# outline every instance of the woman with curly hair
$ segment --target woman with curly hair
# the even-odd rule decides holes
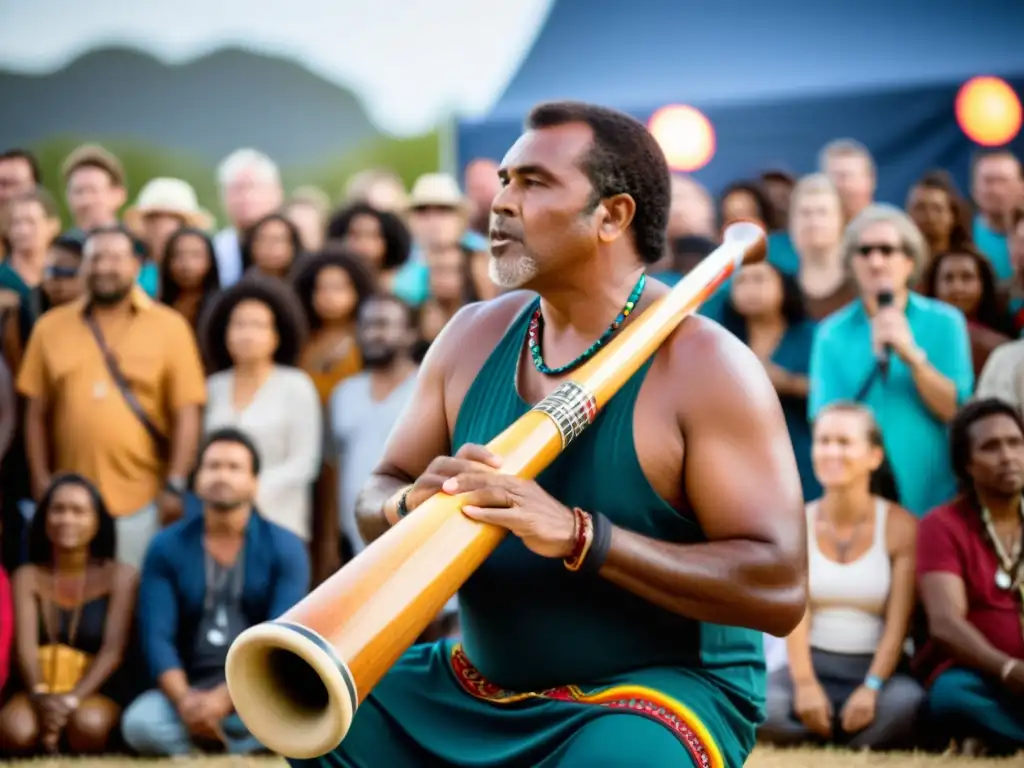
[[[1000,345],[1010,341],[1011,323],[997,290],[996,275],[988,259],[970,244],[962,243],[959,248],[938,254],[929,263],[922,277],[920,289],[922,294],[960,309],[966,318],[975,376],[978,377],[990,355]]]
[[[396,279],[408,261],[412,246],[411,234],[401,218],[393,212],[379,210],[367,203],[357,202],[335,213],[328,223],[327,240],[342,246],[363,258],[379,289],[389,293],[396,290]]]
[[[322,411],[316,388],[307,374],[295,366],[307,331],[300,304],[287,285],[267,277],[249,276],[220,295],[212,305],[204,323],[201,336],[209,370],[214,372],[207,381],[208,400],[203,424],[207,431],[228,426],[244,430],[256,444],[262,461],[256,505],[261,515],[309,541],[312,529],[311,486],[319,474],[321,459]]]
[[[326,405],[334,388],[344,379],[362,369],[362,361],[356,338],[356,323],[358,311],[365,299],[374,293],[373,277],[361,259],[353,253],[341,249],[327,251],[308,260],[295,278],[294,286],[311,332],[300,353],[299,365],[312,379],[317,389],[322,404]]]
[[[265,217],[252,226],[247,233],[242,245],[241,254],[243,273],[255,273],[265,276],[285,280],[291,274],[301,260],[304,252],[300,233],[296,226],[283,214],[275,213]]]

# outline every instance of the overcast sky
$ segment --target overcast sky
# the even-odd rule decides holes
[[[0,68],[39,73],[54,71],[88,50],[111,44],[130,44],[169,62],[181,62],[231,44],[294,58],[321,76],[357,91],[378,126],[401,135],[431,129],[440,115],[454,107],[467,116],[484,114],[500,93],[528,49],[553,0],[517,0],[503,3],[487,0],[0,0]]]

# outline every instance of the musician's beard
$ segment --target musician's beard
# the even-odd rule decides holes
[[[500,288],[507,290],[520,288],[535,278],[538,271],[537,261],[530,255],[524,253],[499,257],[491,256],[489,260],[488,270],[490,279]]]

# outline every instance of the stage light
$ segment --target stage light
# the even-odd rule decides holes
[[[1008,83],[998,77],[980,76],[967,81],[960,89],[955,100],[955,113],[960,127],[971,140],[982,146],[1002,146],[1013,140],[1019,133],[1022,123],[1022,108],[1020,99]]]
[[[698,110],[688,105],[671,105],[659,109],[651,117],[648,123],[648,129],[662,148],[669,166],[673,171],[684,172],[692,172],[704,167],[713,157],[716,147],[716,140],[713,127],[707,117]]]

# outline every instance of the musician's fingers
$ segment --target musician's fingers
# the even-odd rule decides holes
[[[506,487],[506,476],[497,474],[490,470],[483,472],[471,470],[463,473],[459,473],[447,479],[442,486],[442,490],[447,494],[463,493],[489,487]]]
[[[463,514],[474,520],[499,526],[514,532],[516,525],[522,522],[522,518],[515,509],[484,507],[472,505],[462,507]]]
[[[448,476],[436,473],[428,470],[417,479],[414,485],[418,485],[424,488],[439,488],[448,478]]]
[[[493,472],[494,468],[487,464],[463,458],[449,457],[438,457],[428,466],[426,473],[439,476],[444,479],[467,473]]]
[[[486,508],[506,508],[514,506],[514,500],[505,488],[493,487],[484,487],[464,492],[460,496],[463,506]]]
[[[492,468],[497,468],[501,466],[502,458],[494,454],[484,446],[476,444],[464,444],[456,453],[456,458],[463,459],[485,465]]]

